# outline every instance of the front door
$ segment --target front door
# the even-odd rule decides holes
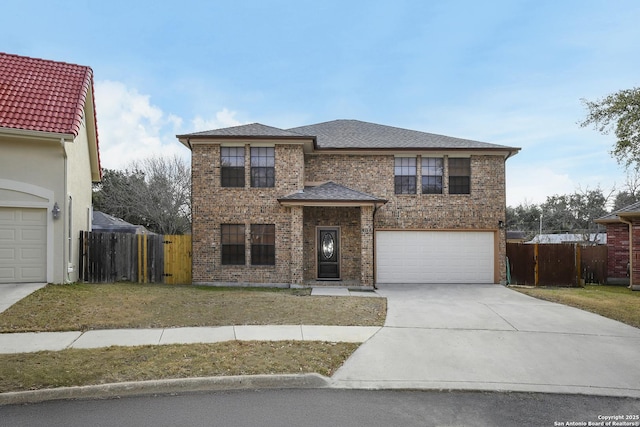
[[[339,228],[318,228],[317,245],[317,251],[318,279],[330,280],[333,279],[335,280],[340,278],[339,253]]]

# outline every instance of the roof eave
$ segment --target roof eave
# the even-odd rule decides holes
[[[298,141],[302,144],[311,143],[311,147],[305,151],[309,152],[317,150],[317,142],[316,137],[292,136],[264,136],[250,135],[246,136],[234,135],[191,135],[188,134],[184,135],[176,135],[179,141],[192,151],[194,145],[201,144],[220,144],[231,141],[237,142],[238,141],[281,141],[294,142]]]
[[[331,207],[344,207],[381,206],[387,203],[389,200],[381,199],[367,201],[361,200],[326,200],[318,199],[314,200],[310,199],[277,199],[280,204],[285,207],[296,206]]]
[[[0,134],[7,134],[16,137],[21,138],[25,138],[45,140],[53,140],[58,142],[62,139],[67,140],[73,140],[77,136],[72,133],[65,133],[53,132],[41,131],[17,128],[5,127],[0,126]]]
[[[503,148],[489,147],[389,147],[385,148],[377,147],[317,147],[315,151],[329,154],[331,153],[340,154],[359,153],[372,153],[387,154],[397,152],[404,153],[441,152],[461,152],[472,153],[476,152],[483,154],[495,153],[496,155],[500,155],[507,159],[517,154],[521,148],[507,147]]]

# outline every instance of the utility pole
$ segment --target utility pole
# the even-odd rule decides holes
[[[543,217],[543,213],[540,214],[539,229],[539,234],[541,240],[542,232],[542,225]]]

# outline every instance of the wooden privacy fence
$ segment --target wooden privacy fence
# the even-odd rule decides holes
[[[86,282],[97,283],[127,281],[145,283],[191,284],[191,235],[142,235],[122,233],[81,232],[80,239],[80,252],[79,266],[81,279]]]
[[[577,244],[533,244],[507,243],[507,254],[511,283],[518,284],[540,286],[579,286],[584,283],[605,283],[607,272],[607,246],[584,246]]]

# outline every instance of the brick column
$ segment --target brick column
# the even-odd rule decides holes
[[[291,275],[290,280],[292,284],[303,284],[303,246],[304,242],[303,235],[303,206],[291,206],[291,218],[290,229],[291,236],[290,240],[291,250]]]
[[[373,218],[373,206],[362,206],[360,208],[361,218],[360,217],[361,230],[361,286],[374,286],[374,241]]]

